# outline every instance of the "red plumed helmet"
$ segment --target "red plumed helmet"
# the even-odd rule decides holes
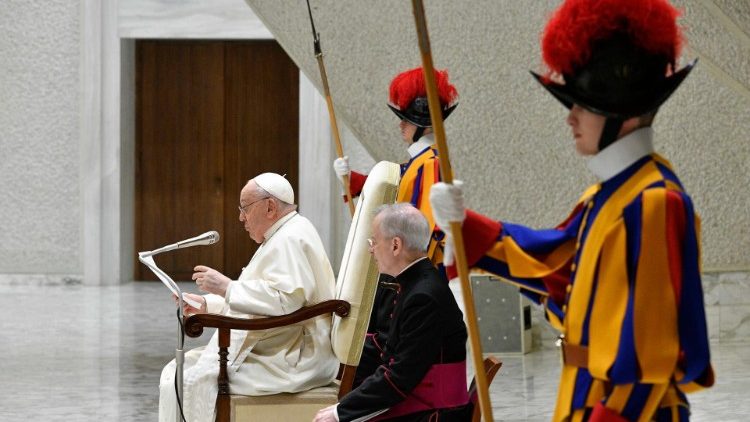
[[[670,58],[672,62],[679,56],[682,42],[682,36],[676,22],[680,12],[665,0],[567,0],[554,14],[546,25],[542,40],[542,53],[545,63],[555,72],[562,74],[569,74],[589,60],[594,42],[611,37],[615,33],[626,33],[633,44],[650,53]]]
[[[389,90],[389,108],[400,118],[408,121],[419,127],[432,127],[427,99],[427,95],[424,78],[423,69],[419,67],[399,73],[392,81]],[[444,120],[456,108],[458,94],[456,88],[450,83],[447,71],[441,71],[435,70],[435,77]]]
[[[534,74],[545,87],[569,109],[573,103],[608,117],[627,118],[648,113],[658,108],[677,88],[693,67],[694,62],[675,73],[674,65],[682,47],[682,34],[676,22],[680,12],[666,0],[565,0],[548,21],[542,37],[542,57],[552,73],[560,74],[565,81],[564,85]]]

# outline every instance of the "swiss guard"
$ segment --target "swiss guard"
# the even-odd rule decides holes
[[[400,119],[399,127],[403,141],[407,144],[407,148],[410,158],[408,162],[401,165],[401,177],[396,202],[409,202],[424,214],[433,230],[435,225],[429,200],[429,192],[433,184],[440,181],[439,165],[428,104],[423,69],[419,67],[405,71],[397,75],[391,82],[389,90],[389,107]],[[444,120],[453,112],[457,105],[458,92],[450,82],[447,71],[434,71]],[[367,175],[351,171],[348,162],[348,156],[334,160],[333,167],[338,177],[350,176],[350,189],[352,197],[359,196]],[[435,233],[430,242],[428,256],[437,266],[441,261],[441,251],[439,245],[443,234]]]
[[[538,230],[504,221],[497,221],[464,209],[461,187],[440,183],[434,186],[430,197],[438,227],[445,227],[452,221],[463,222],[467,260],[471,266],[489,271],[520,287],[525,294],[545,306],[548,321],[561,332],[562,371],[553,421],[687,421],[690,413],[686,394],[715,383],[711,366],[700,270],[699,216],[670,162],[653,150],[651,122],[662,105],[689,74],[696,62],[677,68],[682,36],[676,22],[679,12],[667,0],[567,0],[552,14],[542,37],[542,57],[550,71],[544,76],[533,74],[543,87],[570,110],[567,117],[578,154],[591,157],[587,165],[600,182],[586,190],[567,219],[554,229]],[[447,238],[446,257],[451,257]]]

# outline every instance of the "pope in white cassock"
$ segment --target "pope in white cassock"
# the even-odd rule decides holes
[[[248,182],[241,191],[239,218],[252,239],[261,245],[235,282],[214,269],[198,265],[193,276],[200,290],[211,293],[203,296],[188,294],[193,300],[203,304],[199,310],[185,304],[185,313],[217,313],[234,317],[254,318],[287,314],[306,306],[334,298],[335,277],[318,233],[309,220],[296,212],[293,189],[286,179],[275,173],[263,173]],[[230,393],[244,395],[265,395],[286,392],[297,392],[328,384],[335,378],[339,365],[330,345],[331,317],[327,316],[312,319],[298,325],[251,332],[232,330],[228,359]],[[218,334],[214,334],[207,346],[191,350],[185,354],[184,375],[184,416],[188,422],[213,421],[217,393],[218,359]],[[163,369],[160,384],[159,421],[174,422],[177,410],[174,382],[175,364],[174,360]]]

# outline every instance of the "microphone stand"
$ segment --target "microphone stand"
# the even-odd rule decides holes
[[[183,408],[183,394],[184,388],[183,381],[184,359],[184,330],[183,326],[184,316],[184,304],[181,290],[175,281],[163,271],[155,265],[152,257],[162,251],[157,250],[153,251],[139,252],[139,260],[151,270],[178,298],[178,318],[177,347],[175,350],[175,360],[176,368],[175,379],[177,404],[176,415],[176,422],[182,422]],[[151,263],[146,259],[150,258]]]
[[[184,303],[182,291],[174,280],[156,265],[153,256],[164,252],[194,246],[215,244],[219,239],[219,234],[215,231],[209,231],[198,236],[159,248],[152,251],[138,252],[139,261],[148,267],[178,298],[178,327],[177,346],[175,353],[176,374],[175,375],[176,397],[179,412],[176,415],[176,421],[181,422],[184,420],[183,413],[183,395],[184,343]],[[187,302],[195,307],[192,300],[188,299]]]
[[[182,292],[174,281],[172,281],[173,286],[178,292],[178,320],[177,347],[175,351],[175,357],[176,371],[175,376],[176,390],[176,398],[178,407],[176,410],[176,422],[182,422],[183,408],[183,393],[184,387],[183,383],[184,353],[184,329],[183,325],[184,319]]]

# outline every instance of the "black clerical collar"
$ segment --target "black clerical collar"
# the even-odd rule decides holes
[[[411,263],[400,272],[395,278],[397,282],[407,281],[411,280],[414,276],[428,267],[431,267],[432,265],[431,261],[425,256],[417,259]]]

